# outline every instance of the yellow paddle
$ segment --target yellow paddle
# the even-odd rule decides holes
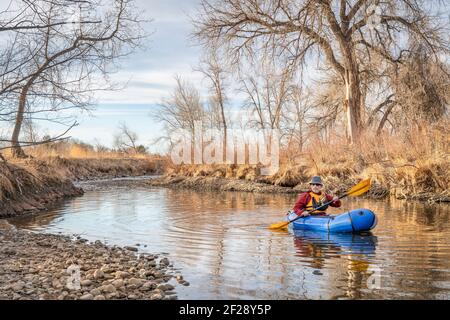
[[[365,193],[370,189],[371,185],[371,179],[367,179],[360,182],[338,198],[339,199],[341,199],[347,196],[349,196],[353,197],[361,195]],[[288,226],[291,222],[295,221],[300,218],[302,217],[300,216],[299,216],[294,219],[290,221],[284,221],[272,224],[268,228],[272,230],[282,229]],[[321,209],[331,204],[334,201],[330,201],[317,208],[313,210],[307,213],[311,213]]]

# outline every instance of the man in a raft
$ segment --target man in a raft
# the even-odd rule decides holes
[[[341,207],[341,202],[337,197],[330,194],[326,194],[323,190],[323,184],[322,180],[320,176],[313,176],[309,184],[310,186],[310,190],[299,195],[299,196],[292,211],[290,213],[290,217],[295,215],[303,217],[311,215],[307,212],[318,208],[324,204],[331,201],[330,206],[335,207]],[[325,215],[328,205],[319,210],[312,213],[312,215]]]

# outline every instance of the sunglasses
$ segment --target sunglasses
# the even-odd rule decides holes
[[[309,185],[313,186],[324,186],[321,184],[316,184],[315,185],[314,183]]]

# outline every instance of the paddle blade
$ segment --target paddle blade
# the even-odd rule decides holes
[[[347,195],[353,197],[358,196],[365,193],[370,189],[371,185],[371,179],[367,179],[362,181],[350,189],[347,193]]]
[[[274,230],[281,229],[282,229],[288,226],[289,222],[290,221],[285,221],[281,222],[275,223],[269,226],[268,229]]]

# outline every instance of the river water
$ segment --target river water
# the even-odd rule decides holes
[[[139,245],[140,252],[167,253],[175,269],[183,274],[190,286],[177,285],[176,289],[179,299],[435,299],[450,299],[450,208],[449,204],[433,205],[386,200],[378,201],[353,198],[344,199],[341,211],[358,208],[369,208],[377,214],[378,224],[371,234],[357,235],[336,235],[317,232],[269,231],[266,226],[284,219],[284,214],[295,202],[296,195],[259,194],[232,192],[199,192],[159,188],[117,186],[103,190],[87,191],[84,196],[68,200],[56,208],[37,216],[9,220],[18,227],[48,233],[77,234],[89,240],[99,240],[118,245]],[[331,212],[340,212],[333,208]]]

